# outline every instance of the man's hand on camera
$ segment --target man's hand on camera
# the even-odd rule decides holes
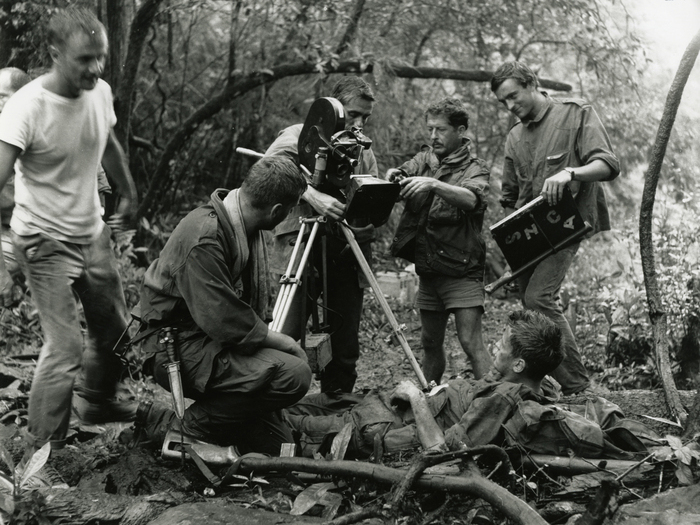
[[[345,213],[346,207],[345,205],[333,197],[317,190],[309,185],[303,196],[304,200],[308,202],[316,212],[328,219],[339,221],[343,219]]]
[[[408,199],[421,193],[433,191],[437,182],[439,182],[435,179],[430,177],[411,177],[400,181],[402,188],[399,196],[404,199]]]
[[[399,182],[407,176],[405,171],[401,169],[393,168],[386,170],[385,179],[391,182]]]

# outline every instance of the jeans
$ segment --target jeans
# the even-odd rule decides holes
[[[39,314],[45,341],[40,353],[29,396],[28,443],[37,448],[50,441],[54,449],[64,446],[70,418],[73,387],[77,380],[76,390],[91,401],[107,400],[114,396],[122,367],[113,349],[126,327],[126,306],[116,261],[110,245],[110,228],[105,225],[101,236],[91,244],[76,244],[57,240],[42,234],[26,236],[13,235],[16,258],[25,275],[34,302]],[[81,301],[87,328],[87,336],[84,349],[77,298]]]
[[[562,309],[559,297],[559,293],[566,274],[571,265],[580,245],[575,244],[549,256],[541,262],[533,269],[520,276],[518,282],[522,301],[525,308],[540,311],[555,322],[561,328],[565,355],[563,362],[551,375],[559,382],[565,395],[569,395],[584,390],[590,383],[587,372],[583,363],[572,331]]]

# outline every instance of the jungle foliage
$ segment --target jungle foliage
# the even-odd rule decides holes
[[[126,268],[128,288],[136,295],[140,268],[154,258],[177,221],[218,187],[237,187],[252,161],[235,153],[238,146],[263,151],[282,127],[303,121],[310,102],[327,93],[339,74],[362,74],[373,84],[378,102],[367,129],[382,170],[394,166],[414,154],[425,139],[422,112],[426,104],[448,94],[462,98],[471,110],[470,134],[476,153],[492,167],[493,185],[486,227],[503,215],[497,202],[504,138],[513,121],[497,102],[485,80],[504,60],[519,59],[531,65],[543,78],[570,84],[571,92],[551,92],[556,96],[577,96],[592,101],[609,132],[622,163],[624,176],[606,186],[617,229],[614,243],[592,243],[582,255],[568,287],[579,297],[579,330],[592,330],[586,344],[599,344],[599,321],[614,327],[626,311],[625,336],[634,341],[634,363],[641,359],[631,328],[640,324],[641,338],[649,335],[642,299],[639,311],[634,306],[644,292],[639,271],[636,227],[644,168],[670,79],[643,77],[649,65],[644,42],[636,31],[633,5],[615,0],[497,0],[486,2],[459,0],[131,0],[113,2],[106,0],[1,0],[0,5],[0,64],[18,66],[38,75],[47,64],[44,27],[54,9],[71,4],[94,8],[109,30],[110,60],[105,76],[113,88],[119,122],[117,131],[130,157],[130,165],[141,196],[136,235],[120,248]],[[695,180],[700,176],[697,128],[684,116],[676,124],[661,175],[656,237],[662,276],[681,341],[696,308],[690,278],[697,275],[697,222],[682,219],[697,216]],[[392,233],[390,221],[378,246],[386,246]],[[613,259],[602,262],[598,246]],[[35,323],[30,308],[19,312]]]

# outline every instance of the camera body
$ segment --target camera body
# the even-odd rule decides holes
[[[310,183],[316,189],[334,197],[347,205],[346,219],[366,219],[377,227],[387,221],[400,190],[400,186],[394,182],[387,181],[365,174],[354,174],[361,162],[363,151],[371,148],[372,141],[359,128],[345,129],[345,111],[339,100],[329,97],[325,97],[315,100],[309,110],[298,141],[299,162],[313,174]]]

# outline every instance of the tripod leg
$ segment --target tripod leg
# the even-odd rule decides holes
[[[428,388],[428,384],[422,371],[414,356],[402,331],[391,309],[382,292],[380,287],[355,238],[353,233],[347,223],[343,222],[341,228],[351,249],[357,260],[365,276],[369,282],[379,303],[389,322],[395,335],[399,342],[414,371],[417,376],[420,383],[423,388]]]
[[[306,229],[306,223],[302,222],[300,225],[300,229],[285,273],[283,277],[288,277],[292,275],[293,267]],[[277,319],[280,313],[282,305],[284,304],[284,291],[287,287],[286,284],[282,284],[276,300],[272,315],[273,320]],[[272,326],[276,323],[273,322],[270,329],[274,329]]]
[[[294,277],[294,282],[290,283],[282,299],[282,303],[279,310],[279,314],[278,318],[274,318],[270,328],[279,332],[283,327],[297,291],[299,287],[299,283],[305,269],[309,255],[319,228],[319,224],[317,221],[313,226],[311,232]]]

